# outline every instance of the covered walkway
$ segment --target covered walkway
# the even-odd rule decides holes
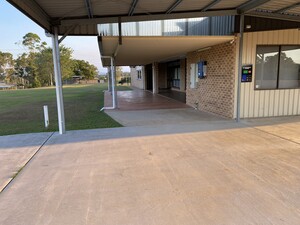
[[[106,110],[105,112],[115,120],[124,126],[155,126],[165,124],[182,124],[199,123],[203,125],[208,122],[229,121],[231,120],[219,116],[197,110],[181,102],[169,97],[158,94],[154,94],[148,91],[136,89],[135,90],[125,91],[118,91],[118,104],[119,108],[116,110]],[[105,92],[105,106],[108,107],[112,105],[112,96],[110,92]]]
[[[138,89],[127,91],[118,91],[118,110],[106,110],[105,112],[115,120],[124,126],[155,126],[165,124],[181,124],[198,123],[203,125],[208,122],[220,122],[231,121],[229,119],[209,113],[197,110],[180,101],[181,96],[177,95],[175,97],[180,99],[176,100],[175,101],[174,96],[166,96],[161,94],[154,94],[151,92]],[[112,104],[112,96],[110,92],[105,92],[105,106],[109,108]]]
[[[139,90],[135,89],[136,90],[124,91],[118,91],[117,94],[118,106],[118,110],[128,111],[129,110],[141,110],[162,109],[167,109],[186,108],[190,108],[189,106],[183,103],[167,97],[151,93],[150,91]],[[112,96],[110,92],[106,92],[105,95],[105,106],[108,107],[112,106]]]
[[[173,90],[161,90],[160,89],[159,94],[173,99],[183,103],[186,103],[186,92],[177,91]]]

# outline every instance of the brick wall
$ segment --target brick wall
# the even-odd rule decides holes
[[[132,67],[130,68],[131,82],[131,86],[134,87],[141,89],[144,89],[144,85],[145,73],[144,67],[139,67],[142,69],[141,78],[142,79],[138,79],[138,75],[136,67]]]
[[[199,52],[192,52],[187,54],[187,82],[186,101],[188,105],[195,107],[195,103],[198,103],[198,109],[201,110],[217,114],[229,118],[233,118],[234,114],[234,88],[236,53],[236,44],[225,43],[214,46],[205,51]],[[207,61],[207,77],[204,79],[198,79],[197,87],[194,89],[190,89],[190,64],[195,63],[201,60]]]

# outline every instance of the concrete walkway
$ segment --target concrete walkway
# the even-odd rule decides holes
[[[18,171],[22,169],[22,168],[29,160],[39,149],[44,142],[49,138],[52,133],[41,133],[37,134],[24,134],[20,135],[0,136],[0,193],[5,186],[9,183]]]
[[[124,126],[130,127],[131,126],[143,126],[152,125],[152,126],[165,124],[175,124],[198,123],[200,126],[202,122],[203,123],[221,121],[230,121],[230,119],[226,119],[212,114],[196,110],[192,108],[178,108],[176,109],[168,109],[134,110],[129,111],[111,110],[105,110],[105,114],[106,113],[115,120]]]
[[[186,108],[190,108],[189,106],[181,102],[179,102],[173,99],[160,95],[154,94],[148,91],[141,90],[135,89],[136,90],[123,91],[119,91],[117,92],[118,102],[118,110],[124,111],[135,110],[146,110],[165,109]],[[105,92],[105,106],[108,107],[112,106],[112,97],[111,93],[107,92]]]
[[[256,126],[255,122],[237,123],[230,121],[210,121],[198,123],[173,124],[150,126],[129,127],[95,130],[73,131],[61,136],[57,134],[53,135],[21,172],[0,195],[0,225],[43,225],[110,224],[135,225],[184,224],[188,225],[253,224],[278,224],[298,225],[300,220],[300,142],[295,137],[292,141],[286,138],[293,132],[294,137],[300,136],[300,120],[296,116],[293,121],[283,121],[262,126]],[[11,141],[18,140],[18,135],[11,137]],[[33,137],[29,135],[28,140]],[[252,123],[252,127],[247,126]]]

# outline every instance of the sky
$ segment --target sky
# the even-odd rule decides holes
[[[26,34],[30,32],[37,34],[43,41],[47,42],[48,46],[52,47],[52,42],[51,38],[45,36],[45,32],[43,28],[42,28],[19,11],[11,5],[5,0],[0,0],[0,27],[1,31],[0,40],[0,51],[5,52],[9,52],[13,54],[14,58],[17,58],[17,56],[25,51],[25,50],[20,44],[15,44],[22,41],[22,37]],[[93,64],[98,68],[100,73],[106,73],[106,69],[102,67],[98,45],[97,41],[97,37],[67,37],[63,40],[62,44],[73,49],[73,58],[76,59],[85,60]]]

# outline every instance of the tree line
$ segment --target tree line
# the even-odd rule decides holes
[[[47,46],[47,43],[42,41],[38,35],[33,33],[28,33],[22,38],[21,45],[27,50],[21,54],[15,59],[14,59],[12,54],[8,52],[0,52],[0,81],[23,86],[30,88],[50,86],[55,85],[54,78],[52,48]],[[98,71],[96,67],[88,62],[83,60],[73,59],[72,57],[73,51],[71,48],[60,45],[59,49],[60,53],[61,63],[62,79],[65,80],[71,79],[74,75],[86,80],[94,79],[98,75]]]

